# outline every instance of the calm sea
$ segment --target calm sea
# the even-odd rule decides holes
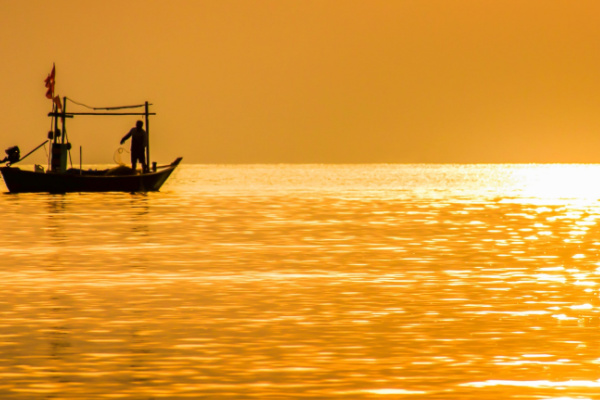
[[[158,194],[0,194],[0,399],[600,399],[600,165],[182,165]]]

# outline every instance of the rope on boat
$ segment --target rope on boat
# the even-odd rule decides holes
[[[73,103],[86,108],[93,110],[116,110],[123,109],[140,108],[145,107],[145,104],[137,105],[122,106],[112,107],[95,107],[89,106],[80,102],[78,102],[70,98],[66,98]]]
[[[10,164],[15,164],[15,163],[23,161],[26,158],[37,150],[41,147],[45,145],[48,142],[46,141],[45,141],[39,145],[24,156],[19,158],[19,160]]]
[[[123,147],[119,147],[114,153],[113,155],[113,159],[115,163],[121,166],[126,166],[126,163],[122,160],[121,155],[125,153],[125,154],[129,154],[130,153],[127,149]]]
[[[68,153],[69,157],[70,163],[71,168],[73,168],[72,158],[71,153],[71,146],[69,145],[67,148]],[[68,144],[70,144],[69,140],[67,130],[66,132],[66,128],[64,132],[64,133],[66,137],[67,143]]]

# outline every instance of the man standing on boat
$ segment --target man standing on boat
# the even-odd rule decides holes
[[[146,149],[148,142],[148,136],[146,132],[143,128],[143,121],[138,120],[136,124],[136,127],[132,128],[127,135],[126,135],[121,139],[120,144],[122,145],[125,141],[131,137],[131,158],[132,168],[135,172],[136,169],[138,159],[142,166],[143,172],[149,172],[148,167],[145,159],[145,155]]]

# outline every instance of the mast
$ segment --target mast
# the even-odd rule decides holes
[[[58,112],[56,104],[54,102],[53,106],[54,118],[54,143],[58,143],[58,135],[59,131],[58,126]]]
[[[66,131],[66,125],[65,121],[66,115],[66,97],[64,97],[62,111],[61,119],[62,125],[62,133],[61,131],[62,136],[61,143],[64,144],[65,144]]]
[[[143,172],[149,172],[150,168],[150,153],[149,146],[150,148],[149,142],[150,144],[149,135],[149,104],[147,100],[145,103],[145,119],[147,139],[146,146],[146,168],[147,170]]]
[[[68,151],[70,148],[70,143],[66,142],[66,118],[72,118],[72,115],[66,114],[66,96],[63,102],[62,112],[58,112],[58,107],[56,103],[53,106],[53,112],[48,115],[54,117],[54,139],[51,148],[51,171],[57,173],[62,173],[66,172],[67,166],[67,159]],[[61,120],[62,132],[58,127],[58,120],[59,116]]]

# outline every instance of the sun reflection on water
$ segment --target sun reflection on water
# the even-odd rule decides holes
[[[0,202],[3,265],[0,278],[0,398],[126,398],[289,398],[542,399],[575,398],[597,398],[599,356],[596,335],[600,322],[600,250],[598,166],[519,165],[515,166],[266,166],[248,170],[243,167],[190,167],[163,192],[140,197],[133,195],[5,196]]]
[[[546,200],[553,199],[575,199],[581,201],[592,201],[600,199],[600,186],[594,183],[600,182],[600,168],[596,165],[561,165],[532,165],[531,167],[520,170],[518,176],[522,186],[524,195]]]
[[[589,164],[533,164],[517,166],[507,169],[500,179],[501,187],[506,194],[514,193],[503,201],[536,204],[540,206],[539,212],[547,212],[547,206],[561,204],[575,206],[593,205],[600,197],[600,187],[595,183],[600,181],[600,166]],[[581,216],[579,210],[574,210],[573,214],[564,216],[561,218],[577,218]],[[579,221],[579,225],[585,225],[586,221]],[[592,220],[597,220],[597,216],[591,216]]]

